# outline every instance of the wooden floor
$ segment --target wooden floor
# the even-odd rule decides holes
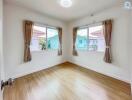
[[[132,100],[132,98],[130,96],[130,85],[121,81],[114,79],[86,69],[79,67],[79,66],[68,63],[64,63],[64,64],[59,65],[52,68],[28,75],[15,80],[13,86],[9,86],[5,88],[4,93],[4,100]]]

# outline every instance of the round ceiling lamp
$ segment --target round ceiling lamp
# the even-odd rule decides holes
[[[65,8],[68,8],[72,6],[72,1],[70,0],[60,0],[60,5]]]
[[[124,4],[124,8],[128,10],[131,10],[132,8],[132,2],[128,0],[125,0]]]

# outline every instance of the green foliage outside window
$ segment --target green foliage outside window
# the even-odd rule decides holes
[[[40,38],[39,41],[39,45],[41,46],[41,50],[45,50],[46,48],[46,40],[42,38]]]

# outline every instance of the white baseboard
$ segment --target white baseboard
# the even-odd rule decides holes
[[[123,78],[107,73],[104,73],[100,71],[98,71],[95,69],[93,69],[87,66],[84,66],[84,64],[79,64],[71,61],[67,61],[69,62],[77,65],[91,70],[102,74],[116,79],[124,82],[130,84],[130,81],[126,80]]]
[[[105,75],[111,77],[125,82],[130,84],[130,81],[123,79],[125,78],[118,77],[118,76],[107,73],[102,72],[95,69],[93,69],[87,66],[84,66],[84,64],[81,64],[75,63],[71,61],[63,61],[63,62],[55,64],[48,66],[47,66],[43,69],[36,70],[32,71],[29,72],[29,71],[25,73],[21,74],[17,75],[19,74],[14,75],[12,78],[15,79],[20,77],[25,76],[32,73],[46,69],[50,68],[57,65],[67,62],[69,62],[77,65],[83,67],[94,71]]]
[[[67,62],[68,61],[64,61],[59,63],[58,63],[50,65],[51,66],[45,66],[45,68],[39,69],[37,70],[33,70],[20,74],[13,75],[12,78],[13,79],[19,78],[30,74],[41,71],[42,70],[50,68],[63,63]],[[6,78],[6,80],[7,80],[7,79]]]

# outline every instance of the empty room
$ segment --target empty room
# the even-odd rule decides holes
[[[132,100],[132,0],[0,0],[0,88],[0,100]]]

